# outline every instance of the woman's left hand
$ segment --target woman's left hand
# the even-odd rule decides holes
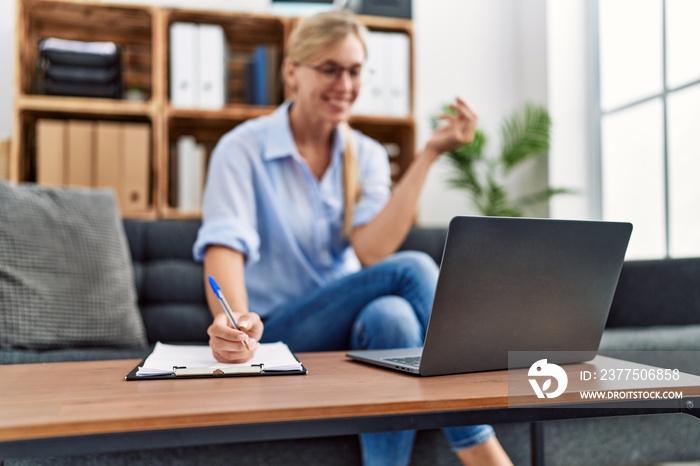
[[[438,154],[450,151],[461,145],[472,141],[476,130],[477,116],[461,98],[456,98],[455,102],[450,104],[450,108],[455,111],[455,114],[445,114],[437,117],[444,122],[433,133],[427,144],[427,148],[432,149]]]

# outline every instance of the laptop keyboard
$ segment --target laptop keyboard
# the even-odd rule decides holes
[[[384,360],[389,362],[401,364],[412,367],[418,368],[420,365],[421,356],[411,356],[413,357],[390,358],[384,358]]]

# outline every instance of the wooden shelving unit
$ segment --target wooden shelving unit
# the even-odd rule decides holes
[[[137,5],[114,4],[85,0],[18,0],[16,24],[16,63],[14,115],[15,121],[10,160],[10,179],[14,181],[36,181],[36,121],[42,118],[84,120],[99,120],[148,123],[151,129],[150,196],[147,210],[123,211],[125,218],[197,218],[197,213],[182,213],[168,201],[173,177],[175,144],[179,136],[191,134],[206,146],[208,154],[223,134],[244,121],[273,112],[275,106],[254,106],[231,101],[221,110],[209,110],[172,108],[169,99],[169,27],[174,22],[180,21],[221,25],[224,30],[230,53],[247,53],[260,44],[273,44],[283,51],[290,33],[295,24],[295,19],[270,15],[166,8]],[[122,49],[124,87],[137,86],[145,91],[146,101],[136,101],[42,95],[35,92],[39,40],[51,37],[87,41],[112,41]],[[412,116],[403,118],[359,115],[350,119],[353,126],[387,145],[393,155],[394,178],[398,179],[409,164],[414,152],[415,124]],[[362,20],[371,30],[407,33],[412,47],[412,25],[409,20],[363,16]],[[413,99],[413,72],[410,72],[411,110]]]

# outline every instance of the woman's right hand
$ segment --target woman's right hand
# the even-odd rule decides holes
[[[450,151],[461,145],[472,141],[476,130],[477,116],[462,98],[456,98],[454,102],[449,105],[454,114],[447,113],[437,117],[443,122],[433,133],[426,146],[432,149],[438,154]]]
[[[220,312],[215,317],[207,332],[210,338],[209,343],[213,355],[217,361],[224,363],[241,363],[250,360],[253,356],[258,346],[258,342],[263,332],[263,324],[258,314],[249,312],[237,318],[238,327],[242,330],[236,330],[233,326],[224,312]],[[247,342],[250,349],[246,348],[244,342]]]

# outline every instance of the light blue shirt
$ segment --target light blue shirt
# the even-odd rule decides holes
[[[207,245],[223,245],[243,253],[246,257],[245,274],[250,309],[265,318],[277,305],[302,297],[334,280],[359,270],[361,266],[347,239],[341,237],[344,208],[342,174],[343,141],[340,132],[336,129],[330,164],[320,181],[315,177],[297,150],[290,128],[288,113],[291,102],[286,102],[270,115],[245,122],[223,136],[213,151],[209,166],[203,204],[203,222],[192,250],[195,260],[202,261]],[[366,224],[384,207],[390,195],[390,170],[386,151],[379,143],[354,130],[357,148],[361,196],[354,209],[353,226]]]

